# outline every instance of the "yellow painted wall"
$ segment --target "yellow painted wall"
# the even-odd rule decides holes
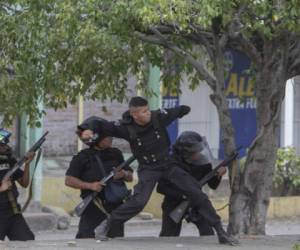
[[[76,205],[80,202],[79,194],[79,190],[75,190],[67,187],[64,184],[64,178],[60,177],[44,177],[43,186],[42,200],[42,204],[47,205],[51,205],[64,208],[68,212],[72,211]],[[300,197],[296,196],[290,197],[275,197],[271,198],[270,204],[268,212],[268,218],[292,217],[296,216],[300,216]],[[155,192],[153,192],[150,200],[144,210],[146,212],[152,213],[156,218],[161,218],[161,204],[163,196]],[[212,202],[214,206],[217,210],[227,204],[228,204],[228,200],[225,198],[220,198],[218,199],[213,199]],[[228,220],[228,206],[223,209],[217,212],[224,220]],[[128,186],[130,188],[135,184],[131,182]]]

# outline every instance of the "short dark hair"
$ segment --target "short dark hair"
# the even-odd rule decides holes
[[[141,107],[146,106],[148,105],[148,101],[144,98],[139,96],[135,96],[134,98],[133,96],[129,102],[129,108],[134,107]]]

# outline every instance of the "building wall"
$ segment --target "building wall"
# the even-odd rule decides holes
[[[77,153],[77,137],[75,133],[78,122],[78,105],[69,105],[67,108],[55,111],[52,109],[47,108],[43,123],[44,131],[49,131],[49,135],[45,144],[44,145],[44,150],[45,156],[72,155]],[[127,100],[122,103],[114,101],[113,102],[107,101],[103,102],[99,101],[84,101],[84,119],[90,117],[88,116],[96,115],[108,120],[116,120],[120,119],[123,112],[127,110],[128,106]],[[136,95],[135,84],[134,78],[130,78],[128,82],[129,89],[127,95],[129,99],[132,96]],[[129,151],[128,143],[123,140],[114,139],[114,145],[120,147],[125,153]]]
[[[202,82],[197,89],[193,91],[188,88],[188,83],[186,79],[182,86],[182,94],[180,97],[180,104],[188,105],[192,108],[190,114],[186,116],[179,120],[179,134],[186,130],[190,130],[195,131],[206,137],[208,142],[215,157],[218,157],[220,134],[220,129],[218,116],[216,108],[209,98],[211,91],[209,87],[206,83]]]

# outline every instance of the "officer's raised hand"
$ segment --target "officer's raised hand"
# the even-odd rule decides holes
[[[84,130],[83,130],[80,135],[80,139],[85,140],[86,140],[92,137],[94,133],[92,130],[88,129]]]
[[[3,180],[0,186],[0,192],[2,192],[6,191],[11,188],[12,184],[10,180]]]
[[[120,170],[120,171],[115,172],[113,178],[113,179],[118,180],[116,179],[121,179],[125,177],[126,173],[124,170]]]
[[[27,165],[31,163],[30,162],[34,159],[35,155],[35,152],[27,152],[25,156],[26,158],[25,164]]]
[[[89,187],[87,188],[89,189],[96,192],[101,192],[103,190],[104,186],[105,185],[101,182],[100,181],[96,182],[88,183]]]
[[[217,170],[217,173],[218,177],[221,177],[226,174],[226,171],[227,173],[226,167],[223,166],[221,167]]]
[[[113,179],[115,180],[122,179],[126,181],[127,181],[131,182],[133,179],[133,175],[131,171],[127,171],[123,169],[122,170],[115,172]]]

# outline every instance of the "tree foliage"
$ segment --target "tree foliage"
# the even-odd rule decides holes
[[[296,155],[296,151],[294,148],[288,147],[286,148],[282,148],[278,149],[277,154],[276,166],[273,178],[274,183],[276,188],[281,188],[281,195],[286,195],[294,188],[299,188],[300,186],[300,157]]]
[[[261,34],[265,38],[279,37],[281,33],[289,31],[293,33],[299,32],[299,0],[287,1],[230,1],[216,0],[212,1],[176,0],[152,0],[146,1],[138,0],[118,1],[104,0],[74,1],[68,0],[62,1],[48,0],[34,1],[18,0],[14,1],[0,1],[0,18],[1,26],[0,45],[1,57],[0,62],[1,76],[0,111],[8,121],[22,112],[29,114],[32,121],[38,116],[37,102],[42,98],[46,106],[57,108],[65,107],[69,102],[74,103],[78,94],[84,94],[86,98],[97,99],[109,99],[122,101],[127,95],[127,78],[129,73],[136,75],[143,71],[144,59],[163,68],[163,49],[153,44],[162,44],[167,41],[159,38],[161,34],[167,34],[169,48],[177,49],[177,55],[181,53],[190,53],[192,58],[200,59],[204,52],[211,53],[209,47],[203,51],[195,49],[195,46],[209,42],[212,38],[210,31],[213,26],[220,35],[226,33],[223,42],[227,44],[228,39],[241,31],[245,39],[256,39],[254,33]],[[200,78],[208,80],[205,72],[196,73],[190,61],[173,57],[181,66],[181,72],[191,75],[191,82],[195,88]],[[154,41],[147,43],[141,41],[146,36]],[[213,67],[214,63],[209,61],[207,66]]]

